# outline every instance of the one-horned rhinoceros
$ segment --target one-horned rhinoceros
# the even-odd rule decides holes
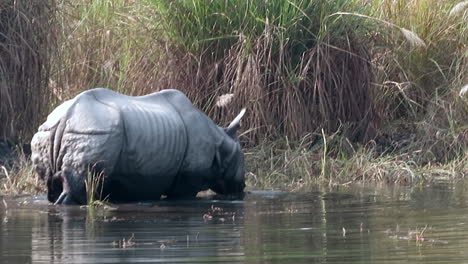
[[[103,176],[101,188],[101,198],[106,197],[113,201],[159,200],[162,194],[171,197],[193,197],[200,191],[210,188],[217,193],[226,194],[242,193],[245,186],[244,156],[236,134],[244,109],[227,128],[220,128],[208,117],[194,106],[182,92],[175,90],[165,90],[144,96],[134,97],[123,95],[108,89],[99,88],[86,91],[57,107],[48,117],[46,122],[40,126],[31,143],[32,151],[32,160],[38,174],[47,184],[49,201],[58,204],[85,204],[87,200],[87,181],[91,171],[98,172],[93,174]]]

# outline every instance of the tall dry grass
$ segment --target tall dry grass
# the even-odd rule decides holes
[[[373,94],[371,85],[374,77],[371,64],[370,48],[365,41],[367,22],[351,18],[347,20],[330,19],[329,15],[341,10],[356,11],[362,8],[353,1],[258,1],[250,0],[241,2],[235,1],[158,1],[156,7],[162,19],[164,32],[170,41],[172,53],[165,57],[167,67],[159,80],[163,87],[182,89],[219,123],[225,124],[244,106],[249,110],[243,122],[248,131],[247,138],[254,143],[266,137],[271,139],[286,136],[296,140],[309,133],[317,133],[324,129],[330,133],[340,129],[342,133],[355,140],[367,140],[375,136],[375,129],[379,121],[373,105]],[[225,108],[216,107],[214,103],[220,95],[234,94],[233,104]]]
[[[392,1],[385,0],[365,1],[243,1],[239,3],[235,1],[76,1],[62,0],[61,35],[60,39],[63,64],[60,75],[65,81],[59,100],[63,100],[89,88],[104,86],[129,94],[143,94],[167,88],[174,88],[186,92],[193,101],[220,124],[226,124],[243,107],[247,106],[249,111],[243,123],[246,130],[244,139],[253,144],[265,138],[275,139],[287,136],[292,139],[298,139],[309,133],[319,136],[322,128],[328,133],[339,131],[352,140],[368,140],[382,132],[381,122],[409,118],[421,119],[436,95],[440,98],[449,90],[457,76],[464,76],[466,60],[462,54],[466,31],[459,14],[448,19],[450,11],[456,2],[442,4],[434,0]],[[233,103],[224,108],[216,106],[216,99],[223,94],[233,94]],[[356,16],[336,15],[340,13],[360,14],[375,19],[371,20]],[[437,8],[443,12],[431,12]]]
[[[414,0],[410,1],[398,0],[380,0],[371,2],[375,5],[373,15],[381,19],[412,31],[426,44],[422,47],[414,47],[409,45],[396,36],[394,32],[379,35],[380,39],[376,42],[374,62],[376,66],[378,83],[380,92],[377,103],[381,107],[379,112],[386,118],[392,120],[396,118],[420,118],[429,107],[433,99],[438,99],[457,90],[468,81],[467,76],[468,70],[466,53],[468,40],[467,12],[460,11],[455,13],[451,12],[460,1]],[[382,43],[386,45],[377,45]]]
[[[29,1],[0,1],[0,138],[14,140],[24,140],[30,137],[42,120],[44,111],[48,109],[50,92],[48,86],[51,69],[51,59],[52,53],[56,46],[54,41],[56,2],[52,0],[33,0]]]
[[[394,35],[399,33],[394,31],[379,35],[373,50],[376,73],[377,87],[376,108],[382,118],[388,121],[386,127],[395,126],[396,121],[404,123],[406,128],[394,133],[389,129],[384,129],[381,133],[397,139],[404,133],[413,137],[412,151],[419,153],[416,161],[423,164],[444,163],[466,157],[466,151],[468,147],[468,117],[468,102],[459,96],[460,87],[468,82],[468,22],[468,13],[462,1],[417,0],[407,1],[380,0],[372,2],[374,6],[372,15],[380,19],[410,30],[416,34],[425,45],[417,47],[409,44]]]
[[[228,124],[231,118],[243,107],[249,107],[249,113],[243,122],[248,131],[245,137],[252,143],[264,137],[277,138],[286,135],[297,139],[307,133],[324,129],[331,131],[341,129],[352,138],[360,140],[373,137],[378,120],[374,110],[370,83],[373,78],[369,50],[361,35],[365,23],[327,19],[327,14],[341,10],[357,10],[355,4],[348,1],[337,1],[333,4],[321,1],[280,1],[260,2],[251,0],[242,2],[232,1],[85,1],[75,2],[62,0],[61,39],[61,53],[64,65],[61,69],[64,82],[59,100],[68,98],[83,90],[100,86],[109,87],[128,94],[143,94],[167,88],[183,90],[200,107],[221,124]],[[233,103],[224,109],[215,106],[216,98],[227,93],[235,94]]]
[[[62,65],[59,76],[63,83],[61,92],[57,95],[61,101],[72,97],[82,91],[97,87],[107,87],[127,94],[138,95],[149,93],[163,88],[158,85],[156,75],[159,70],[159,60],[160,54],[165,53],[164,45],[161,41],[160,32],[157,28],[157,16],[153,8],[149,6],[150,1],[107,0],[103,1],[86,0],[82,1],[60,0],[60,19],[59,25],[61,29],[58,41],[60,45],[60,52]]]

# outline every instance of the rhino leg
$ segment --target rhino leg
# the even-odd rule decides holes
[[[58,167],[61,172],[63,184],[62,192],[64,192],[58,204],[78,204],[83,205],[87,204],[87,195],[86,182],[89,176],[107,172],[111,173],[116,163],[121,152],[120,147],[122,140],[122,135],[119,129],[115,129],[119,131],[104,133],[84,133],[67,132],[62,138],[61,148],[57,160],[61,161]]]
[[[50,202],[55,203],[63,192],[63,182],[61,172],[58,172],[52,175],[51,176],[50,169],[47,169],[49,176],[47,176],[47,191],[48,189],[47,197]]]
[[[194,177],[190,177],[190,175],[186,176],[187,175],[178,175],[172,184],[172,185],[170,189],[167,193],[164,194],[170,199],[188,199],[196,197],[197,193],[201,190],[209,189],[207,188],[199,187],[203,185],[203,184],[197,182],[195,183],[191,183],[186,181],[186,179],[200,179],[203,177]]]
[[[60,195],[56,202],[55,201],[54,205],[80,205],[80,203],[75,200],[71,194],[64,191],[60,194]]]
[[[58,199],[54,204],[55,205],[80,205],[84,203],[82,203],[77,201],[73,195],[70,194],[72,193],[62,192]]]
[[[58,182],[52,184],[57,185],[60,181],[62,184],[61,193],[55,201],[48,199],[52,202],[56,205],[77,205],[86,204],[87,202],[86,192],[85,181],[84,182],[85,177],[77,173],[71,172],[62,172],[56,176],[60,178],[54,179]],[[48,196],[50,197],[52,196],[57,197],[57,193],[50,193],[50,190]]]

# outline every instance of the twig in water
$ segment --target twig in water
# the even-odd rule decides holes
[[[120,248],[128,248],[133,247],[137,244],[131,240],[134,238],[134,233],[132,233],[132,235],[127,241],[124,237],[122,240],[115,241],[114,240],[113,245]]]

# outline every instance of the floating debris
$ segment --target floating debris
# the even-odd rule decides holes
[[[212,220],[213,218],[213,216],[208,213],[207,213],[203,215],[203,218],[206,222],[208,220]]]
[[[177,240],[173,239],[167,239],[163,240],[159,240],[156,242],[163,244],[172,244],[177,242]]]
[[[143,246],[141,245],[148,246],[158,246],[162,249],[167,247],[166,245],[175,243],[178,241],[174,239],[163,239],[161,240],[157,240],[157,242],[149,242],[135,243],[136,246]]]
[[[214,205],[211,205],[211,208],[201,217],[205,220],[204,221],[216,220],[222,223],[226,222],[227,219],[231,218],[233,222],[235,221],[235,217],[236,213],[234,212],[225,212],[223,208],[219,207],[215,207]]]
[[[223,212],[223,209],[219,207],[214,207],[214,205],[211,205],[211,210],[213,213],[216,212]]]
[[[434,239],[428,238],[425,234],[428,229],[427,224],[420,232],[418,229],[414,230],[409,230],[407,234],[408,235],[399,235],[399,226],[394,232],[390,229],[385,230],[384,233],[388,234],[390,239],[399,240],[411,241],[415,241],[418,245],[422,245],[423,243],[438,244],[448,244],[449,242],[445,240]]]
[[[136,242],[132,241],[134,237],[134,236],[133,232],[132,235],[127,241],[124,237],[122,240],[114,241],[112,243],[115,247],[122,248],[130,248],[135,246],[136,244]]]
[[[80,208],[83,209],[95,209],[97,208],[105,210],[116,210],[117,208],[110,203],[105,201],[101,201],[97,200],[88,205],[81,205]]]
[[[119,218],[115,216],[111,218],[110,219],[106,217],[103,217],[105,218],[101,221],[106,222],[116,222],[127,221],[127,219],[123,218]]]

